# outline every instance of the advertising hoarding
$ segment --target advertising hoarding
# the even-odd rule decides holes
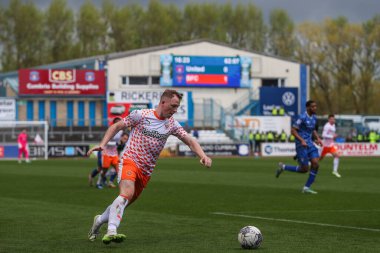
[[[109,91],[107,94],[108,116],[111,119],[115,117],[124,117],[128,115],[131,109],[136,109],[155,108],[159,105],[160,98],[163,92],[162,90],[151,90],[147,91],[131,90],[126,91]],[[184,94],[179,108],[177,112],[174,116],[175,119],[180,122],[187,122],[189,119],[189,110],[192,109],[191,92],[180,92]]]
[[[16,120],[16,103],[15,99],[0,98],[0,120],[6,120],[11,121]]]
[[[48,157],[52,158],[67,157],[87,157],[87,153],[89,150],[89,145],[48,145]],[[0,159],[14,159],[18,157],[18,145],[14,144],[8,144],[6,145],[0,145]],[[44,158],[45,154],[45,146],[39,145],[29,145],[29,154],[30,158]]]
[[[285,111],[285,114],[293,118],[298,116],[299,112],[298,107],[298,88],[289,88],[267,87],[260,87],[260,106],[261,114],[267,116],[272,116],[272,109],[275,107],[283,107]]]
[[[359,157],[364,156],[362,157],[369,156],[380,156],[380,143],[335,143],[336,146],[341,156],[355,156]],[[295,145],[294,143],[261,143],[262,156],[284,156],[291,157],[296,154]]]
[[[74,96],[78,95],[99,96],[104,96],[106,91],[105,74],[104,70],[88,70],[66,69],[21,69],[19,72],[19,95],[22,96],[43,95],[48,96]]]
[[[245,143],[213,143],[215,144],[209,143],[200,143],[200,145],[204,151],[206,155],[211,156],[248,156],[250,152],[249,149],[249,144]],[[179,144],[178,147],[177,154],[180,156],[195,156],[195,155],[186,144]]]

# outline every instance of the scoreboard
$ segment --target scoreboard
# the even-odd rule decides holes
[[[167,55],[160,55],[162,77],[160,79],[160,85],[163,86],[188,87],[221,87],[234,88],[249,87],[250,81],[251,58],[236,56],[227,57],[193,56]]]

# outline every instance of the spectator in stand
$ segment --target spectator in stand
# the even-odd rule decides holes
[[[260,148],[261,142],[261,135],[259,131],[256,131],[255,136],[254,134],[255,142],[255,151],[254,149],[255,156],[259,156],[261,151],[261,146]]]
[[[19,135],[18,136],[18,162],[21,163],[22,161],[22,157],[24,154],[25,161],[30,164],[29,155],[28,137],[26,129],[23,129]]]
[[[357,141],[359,142],[363,142],[364,141],[364,137],[362,133],[360,131],[357,136]]]
[[[272,112],[272,116],[278,116],[278,111],[277,106],[273,106]]]
[[[286,142],[287,140],[287,136],[284,130],[283,129],[280,135],[280,142]]]
[[[193,137],[197,139],[199,139],[199,133],[197,129],[193,129]]]
[[[370,143],[376,143],[377,139],[377,135],[375,131],[374,130],[370,130],[369,134],[368,139]]]
[[[267,141],[267,137],[265,133],[262,131],[261,134],[261,142],[266,142]]]
[[[253,153],[254,143],[254,134],[252,130],[249,132],[249,141],[250,149],[250,153]]]
[[[285,110],[282,105],[279,109],[279,116],[285,116]]]
[[[269,131],[267,134],[267,138],[266,136],[267,142],[274,142],[274,135],[272,131]]]

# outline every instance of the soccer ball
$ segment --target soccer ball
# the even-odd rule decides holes
[[[238,240],[241,245],[242,248],[247,249],[255,249],[259,248],[263,240],[263,237],[261,231],[257,228],[253,226],[244,226],[240,231],[238,235]]]

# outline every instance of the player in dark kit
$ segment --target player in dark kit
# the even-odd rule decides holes
[[[310,168],[310,173],[307,181],[302,191],[303,193],[316,194],[318,193],[310,188],[313,183],[318,172],[319,164],[318,165],[319,157],[319,153],[317,148],[312,141],[314,136],[314,140],[317,144],[322,146],[321,140],[317,133],[316,128],[317,120],[315,114],[316,114],[317,106],[316,102],[309,100],[306,104],[306,111],[303,115],[302,113],[292,127],[291,133],[295,136],[296,140],[295,142],[296,146],[296,155],[298,162],[299,166],[287,165],[280,162],[276,174],[278,178],[283,171],[288,171],[301,173],[305,173],[309,171],[309,162],[311,163]]]

